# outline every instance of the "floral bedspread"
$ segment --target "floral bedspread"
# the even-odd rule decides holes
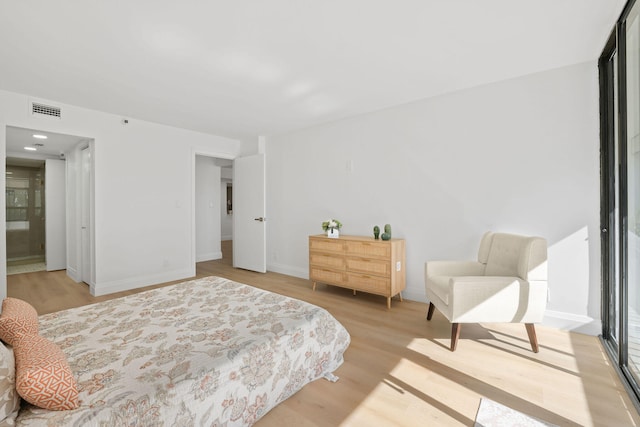
[[[343,354],[350,342],[349,333],[325,310],[311,304],[218,277],[207,277],[96,304],[40,316],[40,333],[60,345],[78,381],[80,408],[70,411],[47,411],[24,403],[17,421],[18,426],[238,426],[251,425],[272,408],[295,393],[306,384],[331,373],[343,363]]]

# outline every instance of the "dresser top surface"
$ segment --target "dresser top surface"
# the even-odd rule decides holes
[[[376,240],[371,236],[361,236],[345,235],[341,235],[337,238],[330,238],[323,234],[319,234],[317,235],[312,235],[308,237],[313,238],[317,238],[335,241],[345,240],[367,242],[388,242],[381,239]],[[405,239],[393,238],[388,241],[402,241]]]

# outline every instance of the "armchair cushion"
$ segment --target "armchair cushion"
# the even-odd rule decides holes
[[[449,280],[450,276],[468,276],[483,275],[485,266],[479,262],[471,261],[430,261],[425,264],[425,280],[430,282],[431,286],[426,286],[446,304],[449,304],[449,296],[451,292]],[[430,297],[429,292],[426,297]]]
[[[425,278],[437,276],[461,276],[484,275],[485,265],[478,262],[472,261],[429,261],[425,263]]]
[[[523,316],[521,307],[526,306],[527,299],[526,282],[517,277],[501,276],[469,276],[465,277],[454,277],[450,278],[452,296],[451,301],[456,303],[451,304],[451,321],[457,323],[494,322],[523,322]]]

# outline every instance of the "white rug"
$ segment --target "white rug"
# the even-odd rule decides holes
[[[542,421],[536,418],[524,414],[486,398],[482,398],[479,407],[474,427],[557,427],[556,425]]]

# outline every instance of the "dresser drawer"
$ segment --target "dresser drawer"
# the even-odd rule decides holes
[[[315,266],[341,270],[345,270],[345,260],[343,256],[336,256],[324,253],[310,252],[309,255],[309,264]]]
[[[309,241],[309,250],[312,251],[331,252],[329,253],[344,254],[344,243],[338,239],[331,239],[323,238],[317,239],[312,237]]]
[[[356,255],[366,257],[378,257],[388,259],[391,255],[391,245],[385,242],[370,242],[348,241],[345,243],[346,247],[346,255]]]
[[[381,259],[353,257],[348,257],[346,260],[346,266],[347,270],[360,273],[375,275],[379,275],[385,277],[390,277],[391,273],[391,266],[390,261]]]
[[[310,279],[314,281],[330,284],[342,285],[344,282],[344,273],[338,271],[310,266]]]
[[[345,274],[345,287],[386,296],[390,296],[390,279],[378,276],[364,274],[350,273]]]

